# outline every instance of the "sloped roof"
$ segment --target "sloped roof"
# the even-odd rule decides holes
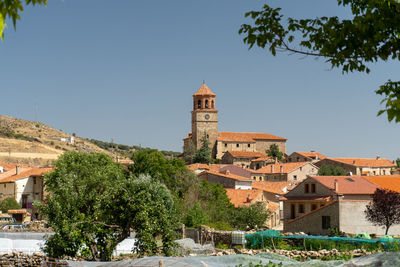
[[[272,212],[273,212],[280,208],[280,204],[278,203],[272,202],[268,202],[268,210]]]
[[[198,90],[193,96],[216,96],[208,87],[204,82],[201,87]]]
[[[4,173],[0,175],[0,183],[8,182],[12,182],[25,178],[32,176],[40,176],[52,171],[55,168],[44,168],[28,167],[24,166],[26,167],[20,167],[19,174],[16,174],[16,170],[14,169],[10,171]]]
[[[292,188],[291,183],[291,182],[286,181],[280,182],[260,181],[253,181],[252,186],[253,188],[261,190],[266,192],[270,192],[276,194],[283,194],[288,192],[286,190],[284,193],[283,189],[285,188],[289,190]]]
[[[237,142],[255,142],[255,140],[275,140],[286,141],[287,139],[273,135],[266,133],[261,133],[231,132],[218,132],[218,136],[217,139],[218,141]]]
[[[394,167],[397,165],[388,159],[379,159],[359,158],[328,158],[328,159],[339,162],[355,166],[362,167]]]
[[[232,174],[238,175],[241,176],[248,178],[251,178],[251,171],[248,170],[238,166],[230,164],[229,164],[225,166],[220,168],[218,172],[223,173],[227,171],[228,171]]]
[[[271,161],[276,161],[271,157],[262,157],[258,158],[251,160],[252,162],[256,162]]]
[[[364,177],[368,180],[378,186],[384,189],[389,190],[400,193],[400,175],[388,175],[386,176],[376,176]]]
[[[289,163],[286,163],[270,164],[264,167],[257,170],[251,171],[254,173],[263,173],[267,174],[276,173],[289,173],[300,167],[301,167],[307,164],[311,164],[308,162],[293,162]],[[281,172],[281,168],[282,166],[282,170]]]
[[[264,153],[259,152],[243,151],[227,151],[226,153],[232,154],[231,155],[235,158],[255,158],[266,157],[268,156]]]
[[[193,171],[201,169],[208,170],[210,169],[210,166],[207,164],[197,163],[193,163],[195,164],[186,165],[186,166],[188,169]]]
[[[378,187],[377,185],[371,182],[365,178],[361,176],[310,176],[310,177],[331,190],[335,190],[335,179],[338,183],[338,190],[334,193],[341,194],[373,194]]]
[[[205,171],[200,174],[201,175],[209,174],[222,177],[228,178],[236,180],[239,180],[254,181],[250,178],[249,178],[241,176],[235,174],[227,173],[222,173],[215,171],[209,170],[211,171]]]
[[[253,200],[258,198],[263,192],[262,190],[252,189],[254,190],[234,189],[225,189],[228,197],[230,201],[235,207],[239,207],[244,205],[249,206]]]
[[[318,152],[313,151],[309,152],[301,152],[295,151],[294,153],[300,154],[301,155],[305,157],[314,158],[318,157],[318,159],[323,159],[327,158],[326,156]]]

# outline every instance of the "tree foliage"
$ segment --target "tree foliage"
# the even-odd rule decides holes
[[[323,165],[318,171],[318,175],[323,176],[343,176],[347,175],[346,171],[341,167],[339,166],[335,167],[331,165]]]
[[[43,5],[47,5],[47,0],[27,0],[23,1],[19,0],[0,0],[0,36],[2,40],[4,36],[4,33],[3,31],[6,26],[5,22],[7,19],[11,19],[15,29],[16,25],[16,21],[20,19],[20,15],[24,10],[24,6],[23,2],[27,5],[37,5],[35,4]]]
[[[245,35],[244,41],[251,49],[254,45],[264,48],[268,47],[274,57],[278,51],[325,58],[332,68],[341,68],[343,73],[356,71],[370,73],[369,64],[379,61],[396,60],[400,60],[400,3],[396,0],[337,0],[339,5],[350,7],[353,15],[351,19],[341,19],[336,16],[304,19],[287,18],[286,23],[282,23],[283,16],[280,8],[273,8],[266,4],[261,11],[250,11],[244,15],[253,20],[253,25],[243,24],[238,33]],[[389,121],[400,122],[400,81],[396,82],[389,80],[375,92],[383,97],[382,103],[385,107],[379,111],[378,115],[386,113]]]
[[[202,145],[201,145],[200,149],[196,151],[193,161],[195,163],[203,163],[207,164],[211,163],[211,151],[209,145],[210,147],[210,142],[207,137],[207,135],[205,132],[204,134],[201,140],[200,140]]]
[[[48,194],[44,203],[35,203],[35,207],[46,219],[55,232],[46,243],[45,252],[54,257],[81,255],[96,260],[109,260],[117,244],[129,236],[132,228],[136,233],[138,240],[137,248],[142,253],[153,254],[157,251],[162,250],[168,255],[172,246],[173,212],[173,200],[167,188],[162,184],[147,177],[139,176],[138,178],[126,175],[119,164],[113,162],[112,158],[104,154],[94,153],[90,154],[74,152],[66,152],[56,161],[56,169],[45,176],[45,184]],[[161,236],[163,246],[159,249],[155,243],[156,236]]]
[[[186,163],[187,164],[191,164],[194,162],[194,158],[196,153],[196,148],[192,140],[193,139],[189,139],[189,141],[185,144],[183,154],[184,160]]]
[[[400,168],[400,158],[397,158],[396,160],[397,168]]]
[[[1,212],[6,213],[8,212],[8,210],[16,209],[20,209],[21,207],[17,201],[14,198],[10,197],[11,198],[6,198],[0,201],[0,208]]]
[[[283,153],[279,151],[279,149],[278,145],[274,144],[271,144],[269,148],[266,152],[268,156],[278,160],[281,161],[283,160]]]
[[[367,220],[371,222],[375,225],[381,226],[386,228],[385,232],[386,236],[390,227],[395,224],[400,224],[400,194],[395,192],[377,188],[374,194],[372,202],[366,206],[365,214]]]
[[[258,202],[247,207],[247,206],[240,207],[236,209],[233,225],[239,229],[255,229],[264,225],[269,216],[270,213],[266,207],[265,203]]]

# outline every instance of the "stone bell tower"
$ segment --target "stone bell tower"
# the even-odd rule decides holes
[[[201,140],[205,133],[210,142],[210,147],[212,151],[216,143],[218,131],[218,119],[217,114],[218,112],[215,108],[215,99],[216,95],[210,90],[204,82],[198,90],[193,96],[193,102],[192,121],[192,140],[196,148],[199,149],[201,146]]]

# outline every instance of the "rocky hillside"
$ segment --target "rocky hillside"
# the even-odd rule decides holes
[[[61,131],[39,122],[33,122],[6,116],[0,116],[0,162],[27,163],[37,165],[51,165],[52,161],[56,159],[65,151],[102,152],[104,152],[114,157],[116,156],[111,152],[104,150],[86,139],[70,135]]]

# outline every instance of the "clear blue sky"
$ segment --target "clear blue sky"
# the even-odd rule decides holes
[[[372,66],[372,73],[342,75],[340,70],[330,70],[323,60],[283,54],[273,57],[267,51],[257,48],[249,51],[238,32],[240,25],[248,21],[243,17],[246,11],[260,9],[265,1],[221,0],[172,0],[117,0],[51,0],[47,7],[28,7],[23,14],[15,32],[10,22],[5,34],[5,41],[0,44],[1,114],[34,121],[34,104],[38,105],[39,120],[58,129],[81,136],[126,144],[181,151],[183,139],[190,130],[190,113],[192,106],[192,94],[201,86],[202,80],[217,94],[216,105],[219,111],[219,130],[224,131],[243,131],[266,132],[288,138],[288,152],[316,150],[330,157],[374,157],[378,155],[392,159],[400,157],[400,124],[389,123],[385,117],[376,117],[380,99],[374,91],[389,78],[398,79],[399,62],[379,63]],[[325,15],[349,16],[347,9],[337,7],[335,0],[323,1],[317,0],[297,1],[279,0],[272,3],[281,5],[285,14],[298,17]]]

